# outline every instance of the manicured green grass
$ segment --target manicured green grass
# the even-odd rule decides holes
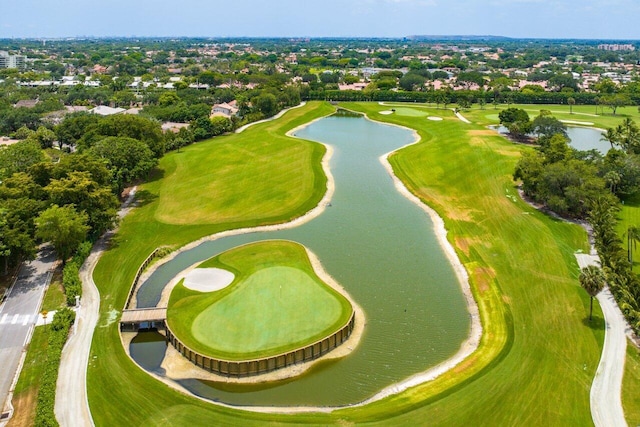
[[[188,152],[175,153],[163,158],[164,179],[160,180],[157,194],[161,198],[154,216],[161,223],[183,225],[249,222],[255,224],[266,222],[265,213],[275,222],[291,219],[291,213],[307,211],[314,207],[314,200],[308,196],[318,194],[326,188],[326,181],[320,167],[320,161],[325,152],[324,145],[303,143],[297,140],[283,136],[275,125],[249,128],[239,135],[217,137],[213,143],[198,143],[189,148]]]
[[[539,114],[540,110],[549,110],[557,119],[562,120],[580,122],[585,126],[591,126],[605,129],[609,127],[614,127],[621,123],[625,117],[630,117],[640,123],[640,114],[635,106],[620,108],[617,111],[616,116],[612,114],[610,109],[604,108],[604,114],[602,108],[598,107],[598,113],[596,115],[595,106],[577,105],[573,107],[573,114],[570,113],[569,106],[563,105],[527,104],[513,104],[508,106],[502,103],[496,110],[493,105],[486,105],[484,109],[480,109],[476,104],[469,110],[462,111],[463,116],[468,119],[477,124],[486,126],[499,123],[498,113],[502,110],[508,108],[521,108],[527,111],[532,119]],[[580,123],[576,123],[572,125],[580,125]]]
[[[423,110],[411,108],[401,107],[397,108],[393,108],[395,109],[395,114],[402,116],[413,117],[423,117],[427,116],[427,113]]]
[[[61,269],[57,269],[54,273],[50,284],[44,297],[41,309],[41,311],[45,310],[49,312],[60,309],[66,305],[66,298],[62,284],[62,273]],[[48,318],[50,320],[54,317],[50,315]]]
[[[169,305],[168,317],[169,325],[176,336],[191,349],[211,357],[228,360],[245,360],[268,357],[300,348],[327,337],[346,325],[353,311],[347,299],[325,284],[315,274],[303,247],[293,242],[281,241],[266,241],[238,247],[217,256],[202,264],[236,272],[236,278],[233,284],[219,291],[207,293],[190,290],[180,284],[173,290]]]
[[[483,125],[462,124],[450,111],[425,109],[429,115],[443,116],[446,120],[434,123],[425,118],[378,114],[391,107],[372,104],[344,104],[349,108],[364,111],[375,119],[416,128],[423,142],[403,149],[390,159],[394,169],[412,191],[436,209],[445,219],[450,239],[470,275],[472,290],[480,308],[484,331],[479,350],[460,365],[434,381],[361,408],[349,408],[329,413],[291,414],[259,414],[220,407],[187,397],[160,383],[137,368],[123,352],[115,322],[109,323],[108,311],[121,309],[135,270],[152,249],[165,244],[180,245],[214,231],[261,223],[243,216],[243,201],[236,202],[237,214],[246,221],[205,225],[215,214],[199,213],[198,225],[181,226],[158,222],[165,207],[158,199],[163,182],[161,175],[142,189],[144,204],[123,222],[112,250],[105,254],[94,275],[101,292],[102,320],[94,335],[88,378],[89,399],[96,425],[254,425],[275,424],[467,425],[590,425],[589,388],[599,360],[602,338],[602,322],[588,323],[589,298],[577,283],[578,268],[572,252],[587,249],[586,236],[581,228],[552,219],[530,208],[518,199],[511,176],[515,162],[526,147],[517,146],[484,129]],[[332,108],[325,104],[310,103],[305,108],[288,113],[282,120],[254,128],[254,137],[266,141],[265,134],[277,136],[293,126],[328,113]],[[232,144],[249,147],[242,134],[204,143],[210,150],[196,153],[215,163],[217,145]],[[173,153],[160,163],[166,177],[177,173],[178,156],[190,157],[198,148],[188,148],[180,153]],[[303,209],[293,206],[291,211],[276,218],[264,210],[262,222],[276,221],[300,214]],[[191,181],[190,169],[186,168],[173,181]],[[319,201],[319,196],[309,190],[306,199],[311,206]],[[301,168],[318,168],[310,157]],[[286,145],[273,138],[275,146],[286,151]],[[240,149],[236,169],[244,168]],[[602,315],[597,305],[593,316],[600,320]]]
[[[628,342],[627,349],[627,356],[625,366],[625,370],[622,389],[622,401],[626,420],[629,426],[636,426],[640,425],[640,351]]]

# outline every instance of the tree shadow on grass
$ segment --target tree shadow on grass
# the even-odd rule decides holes
[[[634,207],[640,207],[640,194],[637,194],[623,198],[623,204],[627,206]]]
[[[165,170],[157,167],[152,170],[149,173],[146,180],[143,182],[148,183],[149,183],[157,181],[164,178],[165,176]]]
[[[601,331],[605,329],[605,322],[604,318],[596,315],[593,315],[591,321],[587,315],[582,321],[582,323],[592,329],[595,330]]]
[[[159,195],[150,192],[147,190],[140,190],[136,192],[135,199],[135,207],[142,207],[147,205],[157,200]]]

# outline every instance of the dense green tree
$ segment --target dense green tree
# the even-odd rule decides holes
[[[64,265],[69,258],[76,250],[79,245],[86,239],[89,228],[87,224],[87,213],[76,211],[73,206],[66,206],[60,207],[55,204],[41,213],[35,220],[37,237],[46,242],[51,242],[56,252],[58,257]]]
[[[6,209],[0,208],[0,259],[4,259],[4,270],[3,275],[7,276],[8,272],[8,268],[9,258],[11,254],[11,248],[9,240],[7,235],[9,231],[7,225],[6,213]]]
[[[619,107],[624,107],[632,104],[631,98],[627,94],[619,93],[614,93],[616,94],[604,95],[600,97],[600,104],[604,105],[612,110],[613,115],[615,115]]]
[[[577,92],[579,89],[577,85],[577,81],[573,77],[572,75],[567,73],[568,74],[557,74],[550,78],[548,81],[552,89],[556,91],[561,91],[566,89],[570,89],[573,91]]]
[[[45,157],[38,143],[33,141],[21,141],[3,148],[0,148],[0,179],[8,177],[17,172],[25,172],[34,164],[44,161]]]
[[[51,172],[51,178],[59,179],[67,177],[71,172],[88,172],[92,180],[96,182],[99,186],[108,187],[112,184],[112,172],[106,167],[105,162],[87,153],[74,153],[69,155],[61,157],[60,161],[57,163]],[[48,182],[40,184],[46,186]]]
[[[66,144],[74,147],[79,139],[80,140],[89,127],[97,123],[101,118],[101,116],[85,112],[77,112],[66,116],[62,122],[54,128],[57,138],[60,143]]]
[[[537,135],[539,144],[543,145],[554,135],[559,134],[568,139],[567,129],[566,125],[551,115],[550,113],[543,111],[534,119],[531,125],[531,132]]]
[[[139,140],[148,145],[156,157],[161,157],[165,150],[164,143],[164,139],[161,128],[160,123],[142,116],[125,114],[107,116],[88,128],[87,132],[81,140],[83,148],[89,148],[99,140],[109,136],[127,137]]]
[[[88,217],[88,223],[92,236],[98,236],[110,228],[115,224],[117,217],[118,200],[108,187],[100,186],[97,182],[93,180],[89,172],[70,172],[66,177],[58,179],[53,179],[45,189],[48,193],[52,203],[61,206],[73,205],[80,212],[85,212]]]
[[[270,117],[276,114],[278,110],[277,100],[276,96],[270,93],[264,93],[254,98],[252,102],[256,109],[266,117]]]
[[[399,84],[400,88],[407,91],[419,90],[423,87],[426,80],[425,78],[417,74],[412,73],[408,73],[401,78],[400,77]]]
[[[612,148],[607,153],[603,160],[602,171],[603,175],[609,186],[611,192],[621,197],[623,197],[637,193],[640,189],[640,156],[632,154],[628,154],[625,152],[616,148]]]
[[[525,137],[531,130],[531,122],[528,114],[525,110],[517,108],[507,108],[499,113],[500,123],[506,127],[514,138],[521,139]]]
[[[88,152],[97,157],[106,160],[108,167],[112,173],[117,191],[119,195],[126,185],[136,180],[144,177],[157,165],[158,161],[148,146],[139,140],[125,137],[108,137],[99,141],[90,148]]]
[[[224,117],[211,117],[210,121],[212,125],[212,130],[213,136],[221,135],[225,133],[233,131],[233,125],[232,121],[228,118]]]
[[[34,133],[30,135],[27,139],[38,143],[42,148],[51,148],[53,145],[53,143],[56,139],[56,134],[51,130],[41,125]]]

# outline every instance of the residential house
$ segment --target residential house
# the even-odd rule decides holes
[[[216,104],[212,107],[210,117],[221,117],[219,116],[230,118],[238,113],[239,109],[237,108],[237,104],[235,100],[228,103]]]

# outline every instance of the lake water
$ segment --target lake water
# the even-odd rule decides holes
[[[288,239],[305,245],[318,255],[326,270],[343,286],[365,311],[366,319],[365,333],[358,347],[347,358],[318,364],[309,372],[295,379],[262,385],[228,385],[195,380],[181,381],[182,385],[196,394],[212,400],[241,405],[343,405],[362,401],[388,386],[435,366],[455,354],[469,333],[470,320],[459,284],[450,265],[436,239],[430,219],[423,210],[398,193],[391,178],[378,159],[381,155],[412,142],[413,134],[409,130],[373,122],[361,117],[335,115],[320,120],[296,132],[296,137],[325,143],[335,148],[330,164],[336,187],[331,203],[321,215],[309,222],[293,229],[233,236],[205,243],[176,257],[173,261],[159,268],[143,285],[138,295],[138,307],[155,306],[164,285],[184,268],[241,244],[268,239]],[[134,351],[135,345],[155,346],[158,352],[163,352],[162,344],[149,339],[131,345],[132,355],[146,355],[148,351]],[[140,363],[146,369],[158,371],[159,358],[143,356]]]
[[[567,131],[568,137],[571,139],[569,145],[580,151],[586,151],[594,149],[598,151],[603,155],[607,153],[611,147],[610,143],[602,140],[602,131],[593,128],[568,126]],[[499,133],[504,134],[508,132],[507,128],[503,126],[494,127]]]

